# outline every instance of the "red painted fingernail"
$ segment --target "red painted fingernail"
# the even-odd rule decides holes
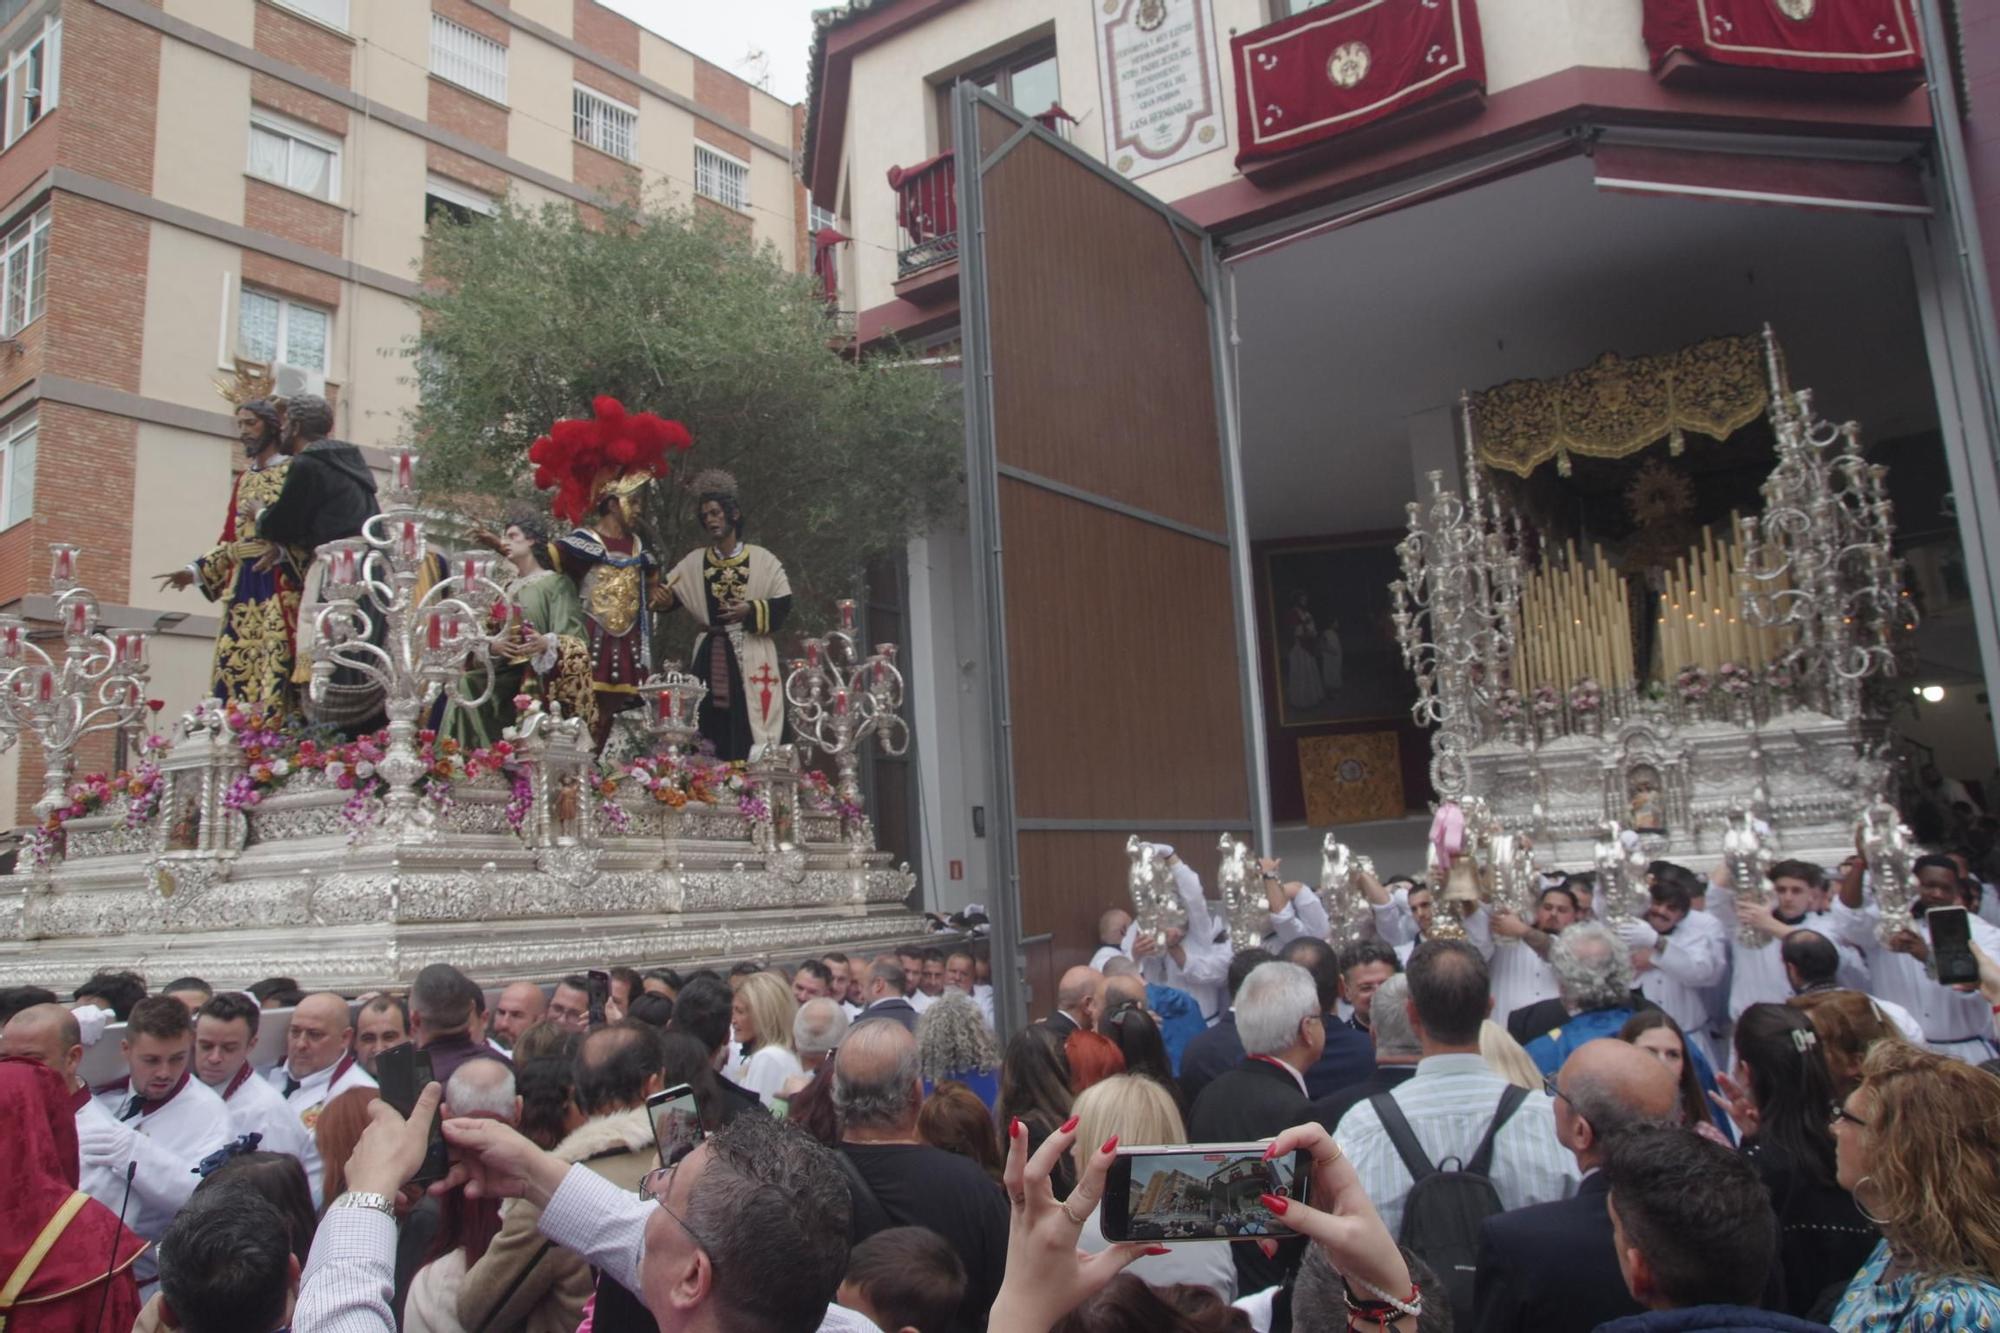
[[[1272,1159],[1277,1151],[1277,1146],[1275,1142],[1266,1148],[1263,1158],[1267,1161]]]
[[[1069,1133],[1074,1131],[1080,1122],[1080,1116],[1073,1115],[1060,1126],[1058,1133]]]
[[[1117,1145],[1119,1140],[1119,1136],[1115,1134],[1105,1141],[1100,1150],[1101,1153],[1109,1153],[1113,1152]]]
[[[1275,1214],[1281,1216],[1285,1214],[1289,1206],[1289,1199],[1267,1193],[1260,1196],[1261,1203]]]
[[[1148,1256],[1162,1256],[1171,1253],[1169,1247],[1154,1245],[1145,1248],[1142,1253]]]
[[[1009,1132],[1011,1138],[1019,1138],[1023,1131],[1022,1123],[1017,1116],[1010,1120]]]

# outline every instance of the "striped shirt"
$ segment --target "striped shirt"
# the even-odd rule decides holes
[[[1432,1164],[1442,1166],[1448,1156],[1469,1162],[1508,1084],[1476,1054],[1443,1054],[1420,1059],[1414,1076],[1391,1092]],[[1490,1177],[1506,1210],[1568,1198],[1576,1193],[1580,1178],[1572,1156],[1557,1143],[1552,1100],[1542,1091],[1532,1091],[1496,1137]],[[1392,1235],[1399,1230],[1412,1179],[1373,1108],[1364,1100],[1345,1113],[1339,1124],[1335,1141],[1354,1165],[1362,1185]]]

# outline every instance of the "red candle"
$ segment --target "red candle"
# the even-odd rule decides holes
[[[821,646],[819,639],[807,639],[804,644],[807,666],[813,669],[817,669],[819,665]]]
[[[427,618],[427,645],[430,650],[435,651],[441,649],[442,633],[442,623],[440,615],[433,611]]]
[[[658,718],[662,721],[671,721],[673,716],[673,706],[671,694],[663,688],[655,695],[656,711]]]
[[[840,599],[836,604],[839,611],[842,629],[850,632],[854,627],[854,620],[855,604],[852,599]]]
[[[413,520],[405,520],[402,525],[401,537],[402,553],[404,560],[414,562],[419,558],[419,525]]]
[[[136,708],[139,702],[139,692],[136,683],[128,683],[126,700],[127,706]]]
[[[121,633],[114,638],[114,664],[122,666],[126,660],[128,652],[128,635]]]
[[[455,643],[461,634],[461,618],[454,613],[445,617],[444,622],[444,634],[446,639]]]
[[[834,691],[834,711],[837,716],[845,716],[848,711],[849,700],[848,691],[844,688]]]
[[[0,634],[0,655],[8,659],[18,658],[21,654],[22,628],[16,624],[8,624]]]
[[[68,581],[74,578],[76,547],[65,544],[57,544],[52,547],[53,559],[51,576],[53,581]]]
[[[68,634],[76,636],[84,635],[88,630],[88,607],[83,601],[73,601],[68,603],[66,624]]]
[[[38,701],[42,703],[48,703],[52,701],[54,688],[54,677],[52,671],[44,668],[39,674],[37,686],[37,693]]]
[[[888,663],[878,658],[874,664],[874,684],[879,687],[886,683],[888,676]]]
[[[408,490],[412,488],[414,468],[418,457],[409,450],[403,450],[398,454],[395,469],[396,487],[402,490]]]
[[[128,658],[131,665],[135,667],[142,667],[147,660],[148,636],[141,632],[135,632],[131,637]]]

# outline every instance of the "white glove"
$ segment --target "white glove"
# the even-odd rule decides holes
[[[1660,938],[1657,931],[1649,924],[1642,920],[1632,920],[1620,924],[1617,928],[1618,934],[1625,945],[1631,949],[1648,949],[1656,946]]]
[[[1162,860],[1170,859],[1175,853],[1171,845],[1163,843],[1152,843],[1151,847],[1156,856]]]
[[[79,1026],[81,1044],[86,1048],[95,1046],[114,1017],[113,1011],[90,1004],[85,1004],[72,1009],[72,1013]]]

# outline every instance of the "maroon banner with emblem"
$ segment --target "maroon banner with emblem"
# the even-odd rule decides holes
[[[1644,34],[1655,69],[1679,51],[1715,63],[1799,72],[1848,74],[1903,73],[1923,70],[1919,25],[1913,0],[1644,0]]]
[[[1475,0],[1336,0],[1232,39],[1240,144],[1238,163],[1270,158],[1334,138],[1464,86],[1483,87],[1484,67]]]

